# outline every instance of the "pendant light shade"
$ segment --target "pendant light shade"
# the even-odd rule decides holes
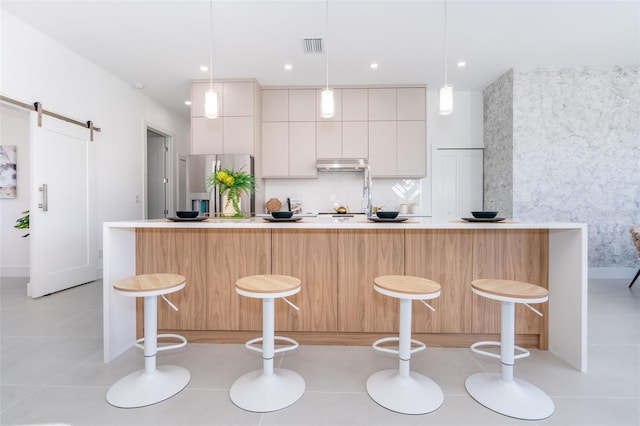
[[[321,118],[331,118],[335,115],[334,96],[334,90],[327,88],[321,91]]]
[[[329,13],[328,0],[326,0],[325,29],[325,38],[324,42],[326,66],[326,84],[325,88],[321,93],[321,118],[333,118],[335,114],[334,91],[329,88],[329,60],[328,37],[328,27]]]
[[[205,94],[205,106],[204,104],[205,116],[206,118],[213,119],[218,118],[218,95],[216,91],[212,90],[208,90]]]
[[[451,115],[453,111],[453,93],[452,86],[446,85],[440,89],[439,96],[439,111],[440,115]]]
[[[453,91],[452,86],[448,85],[448,72],[447,74],[448,68],[447,60],[448,62],[447,26],[448,22],[447,9],[447,0],[445,0],[444,3],[444,86],[440,89],[439,96],[439,114],[444,116],[451,115],[453,111]]]
[[[205,94],[204,111],[205,109],[205,117],[209,119],[214,119],[218,118],[218,96],[217,92],[213,90],[212,76],[213,62],[213,0],[210,0],[210,61],[209,72],[210,88]]]

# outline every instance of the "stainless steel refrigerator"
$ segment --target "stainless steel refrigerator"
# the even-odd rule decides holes
[[[213,173],[222,169],[243,170],[255,176],[254,157],[250,155],[219,155],[209,154],[205,155],[187,155],[186,174],[186,210],[199,211],[201,215],[216,216],[223,212],[222,197],[217,188],[209,189],[206,185],[207,178]],[[255,193],[248,194],[243,191],[241,198],[241,209],[245,216],[255,216]]]

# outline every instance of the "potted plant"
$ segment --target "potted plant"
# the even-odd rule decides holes
[[[17,222],[14,226],[14,228],[19,229],[29,229],[30,227],[30,219],[29,210],[21,212],[22,215],[24,215],[15,221]],[[21,238],[25,238],[29,236],[29,233],[24,234]]]
[[[248,193],[255,191],[256,181],[254,176],[242,170],[236,171],[232,169],[222,169],[213,173],[207,178],[206,185],[210,190],[217,186],[219,192],[223,197],[224,208],[225,212],[232,211],[231,217],[238,218],[244,217],[240,204],[240,198],[243,190]]]

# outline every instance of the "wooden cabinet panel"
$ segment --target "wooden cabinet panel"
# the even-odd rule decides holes
[[[244,297],[239,295],[235,292],[235,283],[240,278],[251,275],[271,273],[271,237],[270,230],[240,229],[219,229],[203,232],[206,236],[206,255],[199,254],[199,261],[206,266],[206,286],[207,290],[206,301],[207,306],[206,327],[211,330],[262,330],[262,300]]]
[[[473,279],[491,278],[515,280],[527,282],[548,288],[548,230],[479,230],[474,233],[473,260],[474,264]],[[500,333],[500,302],[473,295],[473,332]],[[516,305],[516,333],[545,334],[546,326],[545,322],[548,309],[548,303],[532,305],[546,315],[542,319],[523,305]]]
[[[158,328],[164,329],[207,330],[206,320],[207,304],[207,264],[198,260],[205,246],[204,234],[197,230],[163,229],[137,229],[136,234],[136,274],[157,273],[174,273],[183,275],[186,279],[185,289],[165,296],[180,309],[177,313],[162,300],[158,300]],[[143,319],[143,299],[138,297],[138,328],[142,329]]]
[[[316,135],[315,122],[297,122],[295,123],[289,122],[289,176],[296,177],[317,177],[316,158]]]
[[[297,89],[295,90],[289,90],[289,111],[288,118],[290,122],[316,122],[316,104],[315,100],[316,93],[316,89]]]
[[[414,303],[413,316],[413,332],[448,333],[470,333],[472,328],[472,293],[470,289],[470,283],[473,278],[472,247],[474,231],[458,230],[405,230],[405,271],[407,275],[422,277],[436,281],[441,285],[441,294],[439,298],[434,299],[429,302],[435,309],[435,313],[428,309],[420,303]]]
[[[342,89],[342,121],[368,121],[368,89]]]
[[[278,305],[276,312],[276,324],[277,330],[297,331],[337,331],[337,296],[338,292],[337,279],[337,230],[305,230],[273,229],[272,234],[272,273],[288,275],[298,277],[302,282],[301,293],[287,298],[300,307],[300,311],[296,311],[284,303]]]
[[[223,152],[223,123],[222,119],[208,119],[204,117],[193,117],[191,120],[192,125],[191,132],[191,154],[213,154]]]
[[[373,287],[373,279],[379,275],[404,274],[404,233],[392,230],[340,230],[338,237],[338,323],[339,332],[396,332],[398,328],[398,300],[377,293]]]
[[[287,122],[264,122],[262,125],[262,172],[264,177],[285,177],[289,175],[289,127]]]
[[[358,121],[346,122],[346,121],[342,123],[342,156],[345,158],[369,158],[368,129],[368,123],[365,121]]]
[[[369,121],[390,120],[396,121],[396,88],[382,88],[380,89],[369,89],[368,94]]]
[[[209,82],[193,82],[191,89],[191,117],[204,117],[204,107],[205,93],[211,87]],[[223,100],[223,83],[219,82],[213,82],[213,90],[218,93],[219,112],[222,116]]]
[[[397,121],[397,145],[396,176],[417,177],[426,175],[426,130],[425,121]]]
[[[373,177],[383,177],[394,176],[397,170],[396,166],[397,162],[396,141],[396,121],[369,121],[369,163],[371,167],[371,172]]]
[[[223,128],[224,154],[254,154],[254,117],[223,117]]]
[[[340,122],[323,121],[321,122],[317,122],[316,127],[316,150],[317,158],[342,158],[342,127]]]
[[[254,117],[254,107],[255,91],[254,82],[223,82],[223,97],[222,99],[223,109],[220,114],[225,117]]]
[[[289,102],[288,91],[286,90],[279,89],[275,90],[262,90],[262,118],[264,122],[280,121],[284,122],[288,121]]]
[[[426,90],[423,86],[422,88],[397,88],[397,120],[411,120],[424,121],[426,116]]]

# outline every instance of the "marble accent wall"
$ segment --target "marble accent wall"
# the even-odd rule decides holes
[[[483,102],[484,118],[484,146],[483,159],[484,169],[483,173],[484,197],[484,210],[498,211],[502,217],[513,217],[513,71],[509,71],[485,89]]]
[[[586,222],[589,229],[589,267],[638,267],[638,258],[629,236],[629,226],[640,224],[640,67],[579,68],[557,68],[521,69],[512,71],[512,114],[495,105],[485,112],[485,124],[509,120],[504,118],[493,117],[491,111],[511,116],[512,124],[511,156],[513,217],[521,220]],[[504,145],[496,146],[494,140],[504,143],[500,136],[507,132],[502,129],[489,133],[485,127],[485,149],[505,149]],[[506,78],[504,76],[485,91],[485,107],[494,102],[509,103],[508,99],[497,97],[488,89]],[[499,159],[495,154],[494,160],[484,166],[500,164],[499,168],[509,168],[508,161]],[[491,193],[485,193],[485,203],[497,202],[500,198]],[[485,183],[485,188],[495,185],[495,177],[485,175],[490,181]]]

